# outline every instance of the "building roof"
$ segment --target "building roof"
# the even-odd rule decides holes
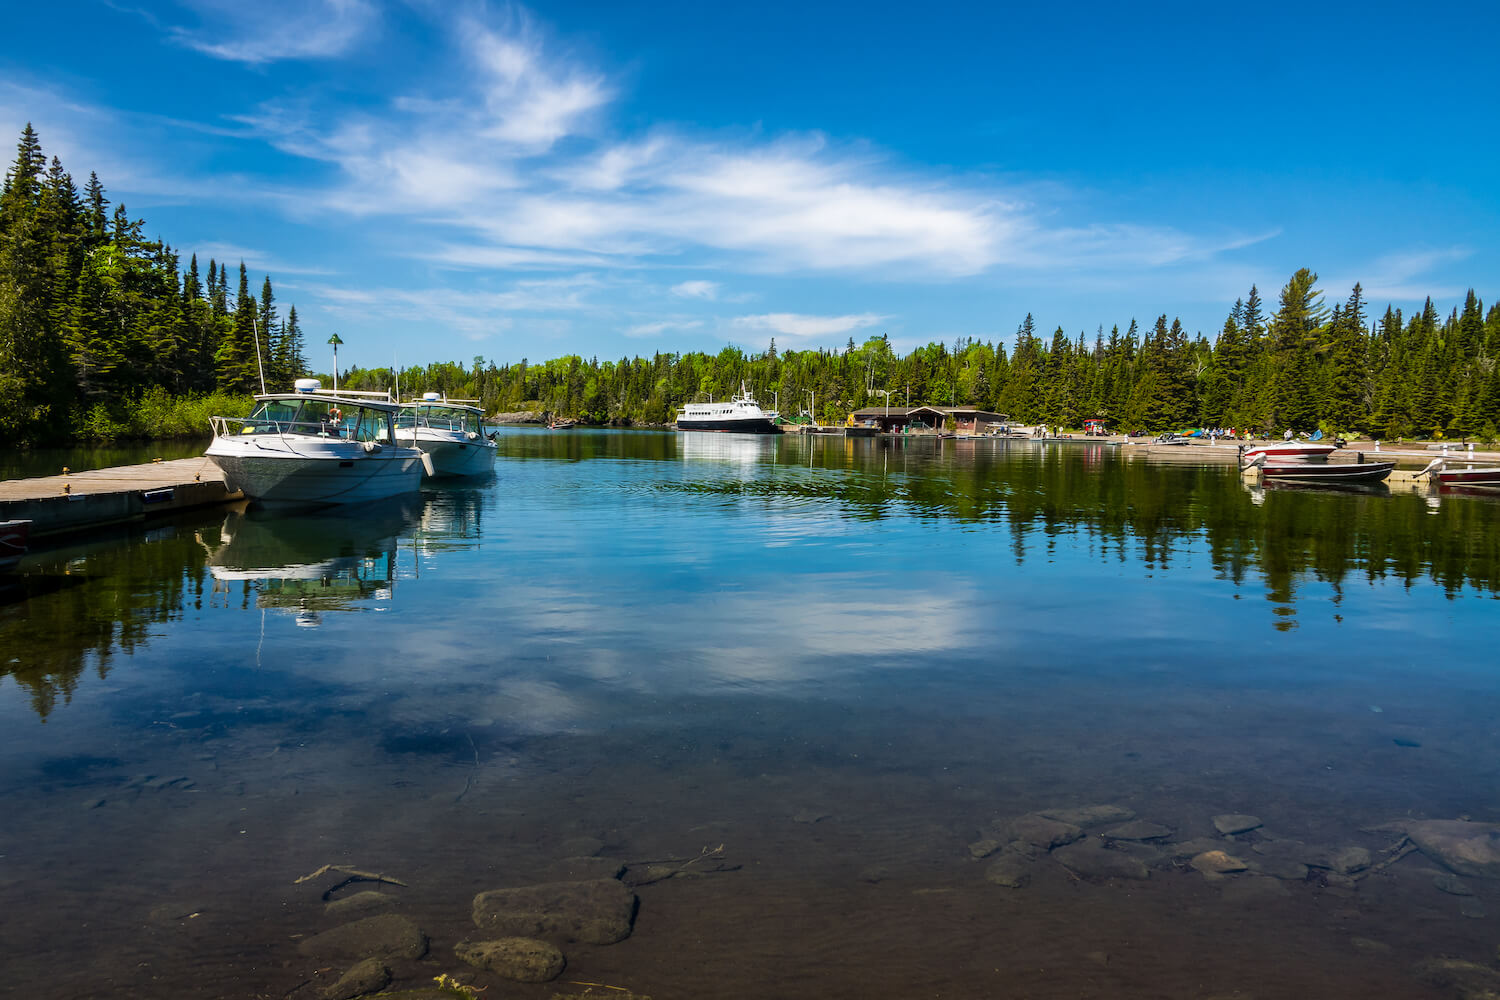
[[[888,407],[882,406],[868,407],[854,411],[852,415],[854,420],[871,420],[881,418],[909,418],[928,415],[941,419],[950,415],[955,417],[974,418],[988,422],[1005,423],[1010,418],[1006,415],[978,409],[972,406],[942,407],[927,406],[907,407]]]

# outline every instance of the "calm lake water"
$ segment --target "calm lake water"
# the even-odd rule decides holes
[[[1500,943],[1500,882],[1466,878],[1468,897],[1437,889],[1438,864],[1419,853],[1379,867],[1400,834],[1371,828],[1405,818],[1500,820],[1499,502],[1471,497],[1246,488],[1231,467],[1156,463],[1101,446],[508,430],[493,481],[427,489],[409,501],[300,517],[215,509],[32,555],[0,601],[0,995],[61,997],[279,997],[325,985],[350,963],[303,958],[298,944],[335,924],[322,897],[342,876],[295,881],[327,864],[386,874],[405,886],[357,883],[331,896],[378,888],[432,939],[427,958],[389,962],[399,988],[453,973],[507,998],[606,993],[601,983],[656,997],[1459,997],[1421,964],[1441,956],[1490,964]],[[565,945],[568,968],[550,985],[511,984],[459,962],[452,946],[473,938],[472,895],[604,867],[567,858],[591,853],[626,865],[640,902],[632,936],[615,945]],[[1010,847],[1012,821],[1028,813],[1099,805],[1166,829],[1147,842],[1089,835],[1093,861]],[[1260,869],[1210,880],[1177,854],[1216,846]],[[1354,846],[1368,849],[1373,872],[1300,866]],[[1212,823],[1219,814],[1253,814],[1261,827],[1228,839]],[[1026,867],[1018,889],[986,877],[1005,858]],[[1139,860],[1144,879],[1099,864]]]

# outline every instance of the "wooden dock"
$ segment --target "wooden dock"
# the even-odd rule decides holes
[[[32,521],[32,538],[79,532],[192,508],[219,504],[242,497],[241,492],[229,490],[218,467],[206,458],[202,457],[70,473],[53,476],[0,482],[0,520],[19,519]]]

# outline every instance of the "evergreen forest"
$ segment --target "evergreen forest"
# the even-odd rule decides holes
[[[210,259],[205,276],[194,254],[184,270],[178,253],[169,244],[143,236],[144,220],[132,219],[123,203],[111,207],[99,178],[92,172],[82,191],[57,158],[46,159],[34,129],[26,125],[0,196],[0,441],[22,443],[111,436],[133,414],[160,417],[172,409],[171,401],[241,397],[258,390],[263,366],[266,386],[287,386],[307,368],[295,306],[280,317],[269,276],[254,296],[242,262],[231,294],[230,266]],[[220,400],[230,408],[245,406],[242,399]],[[196,431],[208,436],[206,416]]]
[[[1294,272],[1271,303],[1253,286],[1210,338],[1163,313],[1145,328],[1135,320],[1071,337],[1060,326],[1047,337],[1027,314],[1012,344],[969,337],[896,354],[885,335],[833,349],[748,353],[738,348],[601,361],[570,355],[538,363],[440,362],[409,369],[352,369],[339,375],[347,388],[441,392],[480,400],[488,413],[539,410],[593,424],[666,424],[686,401],[727,397],[743,383],[768,407],[839,423],[850,410],[877,405],[974,405],[1017,421],[1078,428],[1086,418],[1101,418],[1112,430],[1167,430],[1211,426],[1269,433],[1290,429],[1387,438],[1418,437],[1495,440],[1500,427],[1500,306],[1485,307],[1473,290],[1444,316],[1431,300],[1408,316],[1392,306],[1372,307],[1358,284],[1329,305],[1312,269]],[[262,381],[275,392],[309,371],[295,306],[280,315],[268,276],[255,296],[242,263],[231,294],[229,265],[211,260],[205,277],[194,254],[185,268],[171,245],[143,236],[144,222],[108,200],[96,174],[80,190],[55,156],[48,162],[29,124],[0,191],[0,433],[8,443],[111,437],[142,424],[127,417],[170,410],[177,401],[195,401],[192,433],[208,434],[204,406],[241,412]],[[159,433],[168,423],[147,421]]]

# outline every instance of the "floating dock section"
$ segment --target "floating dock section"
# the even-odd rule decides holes
[[[64,474],[55,476],[0,482],[0,520],[32,520],[31,538],[80,532],[192,508],[214,505],[243,497],[241,492],[228,490],[222,472],[209,459],[201,457]]]

